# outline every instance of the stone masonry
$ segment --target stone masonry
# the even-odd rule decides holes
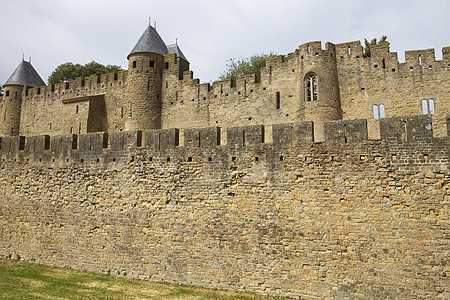
[[[129,55],[129,70],[46,86],[28,62],[22,62],[5,85],[5,94],[0,104],[0,237],[0,256],[19,255],[25,260],[146,279],[314,299],[450,299],[449,199],[450,65],[450,47],[443,48],[443,61],[435,61],[434,50],[407,51],[405,64],[398,62],[396,53],[390,53],[388,44],[371,47],[372,56],[364,59],[360,42],[340,44],[313,42],[302,45],[293,54],[268,58],[259,81],[253,75],[207,85],[194,78],[188,62],[177,45],[166,45],[150,25]]]

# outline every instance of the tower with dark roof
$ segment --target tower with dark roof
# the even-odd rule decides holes
[[[0,126],[0,135],[7,136],[14,136],[19,134],[20,126],[20,121],[22,101],[23,95],[26,90],[30,88],[37,87],[45,85],[45,83],[30,63],[22,60],[16,69],[4,85],[3,105]]]
[[[127,84],[126,100],[127,108],[126,106],[125,130],[134,130],[138,129],[143,130],[157,129],[161,128],[161,110],[162,104],[161,97],[162,81],[164,65],[164,55],[168,54],[167,46],[157,32],[155,28],[149,25],[146,29],[133,49],[127,57],[129,62]]]

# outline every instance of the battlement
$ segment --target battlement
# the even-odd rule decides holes
[[[121,162],[126,163],[134,159],[136,150],[143,149],[156,156],[172,153],[177,149],[216,149],[239,151],[247,147],[267,145],[279,150],[292,147],[305,146],[314,143],[314,122],[299,122],[301,123],[278,124],[267,126],[262,125],[226,128],[215,127],[187,129],[182,132],[176,128],[146,131],[148,132],[134,131],[115,132],[108,134],[103,132],[78,135],[74,134],[51,137],[47,135],[26,137],[22,136],[0,138],[0,162],[20,162],[34,164],[49,167],[72,165],[86,166],[115,164]],[[421,116],[381,119],[379,122],[381,141],[390,144],[415,143],[433,143],[433,129],[431,116],[425,115]],[[358,144],[365,144],[368,140],[367,120],[338,120],[324,123],[325,144],[354,147]],[[450,115],[447,119],[447,125],[450,133]],[[176,157],[180,161],[185,161],[184,157]],[[272,141],[267,141],[270,135]],[[224,133],[226,138],[221,138]]]

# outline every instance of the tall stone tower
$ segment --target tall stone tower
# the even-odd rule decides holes
[[[4,85],[3,105],[0,111],[0,135],[5,136],[15,136],[20,134],[20,121],[22,101],[23,95],[27,89],[35,87],[44,86],[45,83],[30,63],[23,60],[21,62],[14,72]]]
[[[162,80],[164,64],[164,55],[168,53],[166,45],[153,26],[148,26],[135,46],[127,58],[129,62],[126,99],[126,106],[125,130],[144,130],[157,129],[161,128],[161,108],[162,104],[161,100]]]
[[[303,88],[299,89],[304,92],[300,97],[301,101],[300,108],[300,115],[306,120],[314,122],[314,137],[316,141],[324,141],[324,130],[323,125],[324,121],[338,120],[342,118],[342,113],[337,68],[335,44],[327,43],[325,50],[321,49],[321,42],[313,42],[301,46],[299,50],[301,68],[302,72],[302,82]]]

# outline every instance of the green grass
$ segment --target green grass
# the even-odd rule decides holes
[[[279,297],[266,297],[253,294],[200,288],[175,284],[157,283],[83,271],[79,271],[68,268],[59,268],[23,262],[11,259],[0,259],[0,299],[112,299],[242,299],[288,299]]]

